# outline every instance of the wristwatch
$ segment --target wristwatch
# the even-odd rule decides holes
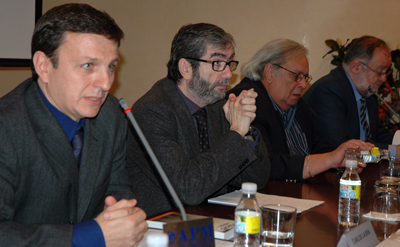
[[[250,125],[249,130],[245,136],[244,135],[244,139],[251,140],[251,141],[255,141],[254,135],[253,135],[255,131],[255,128],[251,126]]]

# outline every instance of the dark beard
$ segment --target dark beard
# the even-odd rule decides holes
[[[218,81],[213,84],[212,84],[208,81],[200,77],[198,73],[195,73],[194,77],[192,79],[189,83],[189,88],[192,92],[194,97],[197,102],[201,102],[205,105],[213,104],[214,103],[224,98],[225,98],[226,89],[225,91],[222,95],[218,93],[219,92],[214,89],[219,86],[225,85],[229,86],[230,85],[230,81],[231,80],[227,79],[220,81]]]

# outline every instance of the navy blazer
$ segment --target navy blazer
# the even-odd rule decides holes
[[[329,74],[321,78],[310,87],[303,96],[311,111],[319,134],[332,145],[336,147],[345,142],[352,139],[360,139],[360,128],[357,104],[351,84],[343,68],[340,66],[331,71]],[[376,146],[384,149],[388,149],[388,144],[392,144],[393,134],[388,131],[381,126],[379,117],[377,97],[374,94],[366,99],[369,118],[369,123],[372,136],[372,143]]]
[[[269,157],[271,164],[271,179],[290,179],[303,180],[303,171],[304,161],[306,156],[291,156],[286,140],[286,136],[284,130],[282,116],[275,110],[266,90],[261,81],[253,81],[248,78],[244,78],[239,84],[228,92],[227,98],[231,92],[238,96],[244,90],[248,90],[252,88],[259,94],[256,100],[257,111],[256,112],[256,118],[252,124],[260,130],[263,139],[267,146]],[[311,114],[308,108],[301,98],[298,102],[298,107],[296,111],[295,117],[306,137],[308,146],[311,154],[331,152],[333,148],[326,142],[321,140],[315,132],[311,118]]]

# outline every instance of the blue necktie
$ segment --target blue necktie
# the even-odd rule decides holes
[[[81,125],[76,131],[73,138],[72,137],[71,145],[72,143],[73,152],[79,167],[80,163],[80,159],[83,146],[83,128]]]

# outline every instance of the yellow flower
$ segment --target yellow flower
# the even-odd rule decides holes
[[[397,49],[400,50],[400,44],[397,44]]]
[[[342,46],[342,42],[339,37],[338,39],[337,37],[336,42],[338,43],[339,47]]]

